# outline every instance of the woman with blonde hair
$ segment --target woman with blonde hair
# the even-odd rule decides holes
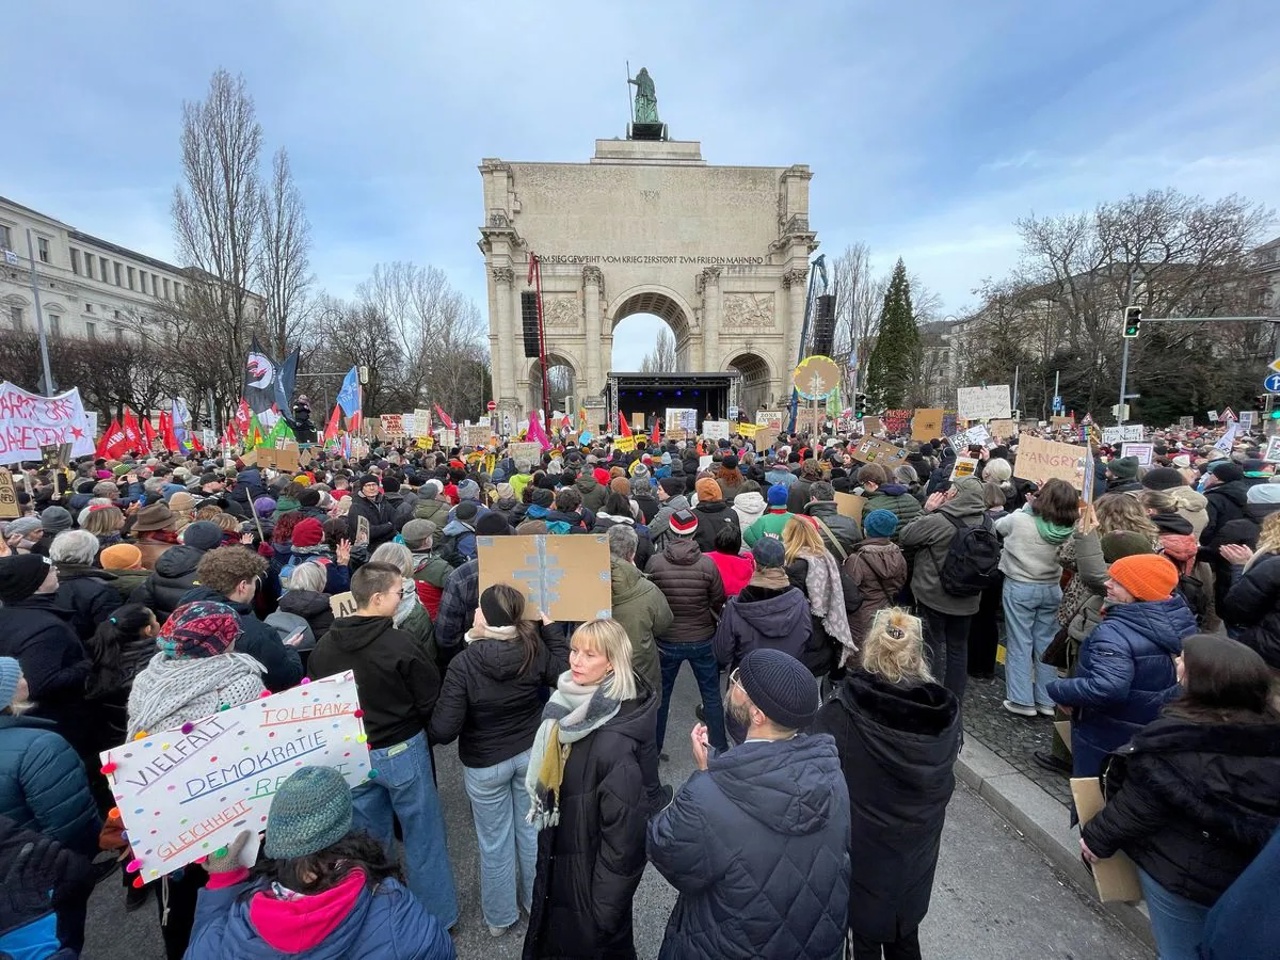
[[[878,960],[882,956],[919,957],[918,928],[928,910],[947,806],[954,789],[953,767],[961,741],[960,703],[953,693],[933,680],[925,650],[923,622],[900,607],[878,610],[862,646],[860,666],[850,670],[819,714],[813,730],[834,736],[851,803],[850,852],[854,866],[849,889],[848,954],[856,960]]]
[[[119,508],[109,503],[104,502],[90,505],[83,510],[79,522],[81,528],[95,535],[99,542],[99,554],[102,550],[125,541],[121,532],[125,522],[124,515]]]
[[[843,666],[855,657],[857,649],[852,636],[850,617],[858,609],[861,601],[857,586],[827,550],[812,520],[808,517],[794,516],[783,529],[782,541],[785,551],[785,569],[791,584],[799,589],[808,600],[813,626],[812,635],[801,659],[817,678]]]
[[[526,786],[531,799],[530,821],[540,830],[532,909],[524,946],[525,956],[594,957],[635,957],[631,904],[645,866],[646,792],[640,755],[654,740],[658,697],[635,679],[630,641],[622,625],[610,618],[585,622],[570,638],[569,670],[560,676],[547,704],[531,749]]]

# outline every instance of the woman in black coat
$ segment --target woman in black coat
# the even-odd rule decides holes
[[[1182,695],[1166,707],[1159,718],[1141,730],[1128,745],[1110,756],[1102,776],[1107,805],[1084,827],[1080,845],[1086,859],[1094,861],[1124,850],[1137,865],[1157,947],[1162,958],[1196,957],[1207,912],[1264,847],[1280,825],[1280,717],[1274,700],[1271,673],[1258,653],[1231,639],[1210,635],[1187,636],[1177,663]]]
[[[51,546],[50,557],[58,571],[57,604],[69,613],[71,625],[82,642],[87,640],[121,603],[119,592],[114,587],[115,575],[95,566],[98,550],[97,537],[83,530],[68,530],[57,535]]]
[[[634,960],[632,902],[646,864],[645,835],[648,811],[640,754],[654,739],[658,697],[632,671],[630,642],[623,627],[614,620],[595,620],[582,625],[571,638],[570,669],[561,676],[546,707],[530,756],[530,779],[537,781],[532,792],[533,822],[540,827],[533,904],[523,951],[524,959]],[[554,727],[561,747],[570,746],[558,783],[557,745],[550,740]]]
[[[928,910],[946,811],[954,786],[953,768],[961,740],[960,705],[954,694],[933,680],[923,655],[921,620],[896,607],[878,611],[862,647],[861,667],[850,671],[820,712],[814,730],[834,735],[850,795],[852,872],[849,894],[849,927],[854,960],[880,960],[882,949],[886,956],[919,956],[918,927]]]

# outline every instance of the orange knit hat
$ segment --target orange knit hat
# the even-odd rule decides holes
[[[723,493],[717,481],[712,478],[704,477],[695,482],[697,497],[699,502],[714,502],[723,500]]]
[[[141,569],[142,555],[138,547],[128,543],[119,543],[102,550],[99,560],[103,568],[107,570],[132,570]]]
[[[1139,601],[1159,601],[1169,599],[1178,583],[1178,573],[1176,567],[1164,557],[1152,554],[1141,554],[1123,557],[1111,564],[1108,570],[1110,578],[1122,586]]]

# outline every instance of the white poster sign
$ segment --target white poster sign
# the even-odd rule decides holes
[[[1121,426],[1107,427],[1102,428],[1102,443],[1111,445],[1130,442],[1136,443],[1144,441],[1146,428],[1142,425],[1125,425]]]
[[[41,447],[71,444],[71,457],[91,456],[95,452],[94,433],[90,428],[77,388],[52,397],[45,397],[28,392],[7,381],[0,384],[0,464],[42,460]]]
[[[430,410],[426,408],[416,408],[413,415],[413,426],[414,430],[413,435],[416,438],[425,438],[431,436],[432,420],[432,415]]]
[[[957,389],[957,417],[962,420],[971,420],[1010,419],[1012,415],[1009,385],[993,385],[976,387],[962,387]]]
[[[729,421],[717,420],[704,420],[702,426],[702,434],[706,439],[711,440],[729,439],[730,433],[730,425]]]
[[[994,446],[994,441],[987,427],[980,424],[963,431],[958,432],[947,439],[957,453],[964,451],[971,445],[979,445],[989,448]]]
[[[1253,429],[1256,413],[1254,410],[1243,410],[1239,415],[1239,422],[1242,430],[1247,432]]]
[[[1269,438],[1267,447],[1263,458],[1265,462],[1280,463],[1280,436],[1274,436]]]
[[[698,410],[691,408],[667,408],[663,431],[668,434],[684,431],[687,436],[691,437],[696,435],[698,427]]]
[[[1207,412],[1208,420],[1214,423],[1218,422],[1219,416],[1217,410],[1210,410]]]
[[[1148,468],[1152,466],[1154,459],[1154,444],[1146,442],[1126,442],[1121,445],[1121,457],[1135,457],[1141,467]]]
[[[244,829],[263,831],[273,795],[293,772],[304,765],[336,768],[353,788],[369,778],[370,762],[353,673],[349,671],[219,712],[181,730],[155,733],[100,754],[143,878],[149,882],[214,852]]]

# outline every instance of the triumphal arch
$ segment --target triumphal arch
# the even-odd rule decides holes
[[[679,372],[738,371],[742,407],[766,406],[790,395],[789,376],[797,361],[807,296],[809,257],[818,244],[809,222],[809,167],[799,164],[786,167],[717,166],[703,160],[699,142],[628,138],[596,141],[594,156],[586,163],[517,162],[493,158],[482,160],[484,216],[479,245],[486,259],[491,355],[495,397],[501,411],[518,418],[530,410],[531,384],[540,382],[539,359],[524,356],[521,295],[534,289],[528,282],[531,254],[540,260],[544,332],[548,362],[572,368],[580,404],[603,405],[615,326],[632,314],[645,313],[663,317],[675,336]],[[619,370],[639,370],[640,356],[615,363]]]

